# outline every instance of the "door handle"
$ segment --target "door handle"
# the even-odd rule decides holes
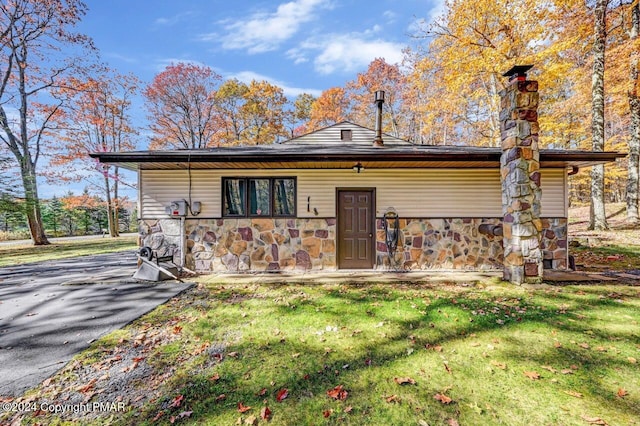
[[[369,233],[369,236],[370,238],[374,236],[373,235],[372,233]]]

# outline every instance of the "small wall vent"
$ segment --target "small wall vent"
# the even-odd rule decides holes
[[[352,130],[341,130],[341,140],[344,141],[352,141]]]

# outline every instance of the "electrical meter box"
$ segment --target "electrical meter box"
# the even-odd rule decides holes
[[[187,215],[187,202],[184,200],[180,200],[178,201],[172,201],[170,205],[165,208],[165,212],[170,216],[176,217],[185,216]]]

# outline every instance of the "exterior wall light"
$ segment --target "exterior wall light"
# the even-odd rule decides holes
[[[360,172],[364,171],[364,166],[359,162],[358,162],[353,166],[353,170],[357,173],[362,173]]]

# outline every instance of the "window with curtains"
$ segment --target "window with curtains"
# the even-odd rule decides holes
[[[295,217],[296,213],[296,179],[289,177],[267,178],[258,177],[254,178],[223,178],[222,182],[223,206],[223,217]]]

